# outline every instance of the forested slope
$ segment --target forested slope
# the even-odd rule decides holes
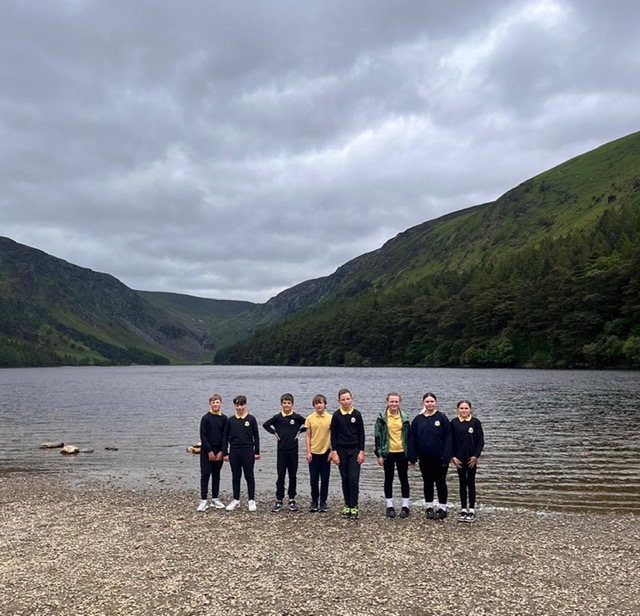
[[[407,230],[370,255],[315,306],[295,314],[282,323],[261,331],[251,338],[217,353],[215,361],[230,363],[308,365],[529,366],[552,367],[640,367],[640,133],[636,133],[571,160],[514,188],[496,201],[457,212]]]

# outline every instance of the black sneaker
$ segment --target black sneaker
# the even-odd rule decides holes
[[[396,517],[396,512],[394,508],[392,507],[387,507],[386,510],[386,515],[388,518],[392,518],[392,519]]]
[[[445,509],[439,508],[438,509],[435,514],[435,519],[438,520],[444,520],[447,516],[447,512]]]
[[[428,507],[426,510],[426,515],[427,519],[434,519],[434,511],[432,507]]]
[[[299,511],[299,507],[294,499],[290,499],[288,505],[288,510],[294,512]]]
[[[282,510],[283,506],[283,502],[281,501],[277,501],[271,506],[270,510],[273,512],[278,512]]]
[[[318,505],[317,501],[312,501],[309,508],[309,512],[317,512],[318,510]]]
[[[401,518],[406,518],[409,516],[410,512],[409,508],[405,506],[404,505],[401,509],[399,516]]]
[[[458,522],[467,522],[468,520],[468,515],[469,515],[467,511],[461,511],[458,517]]]
[[[345,506],[342,511],[341,516],[341,517],[346,519],[351,518],[351,508],[347,506]]]
[[[465,522],[471,523],[475,522],[476,518],[476,514],[473,512],[468,512],[466,518]]]
[[[326,513],[327,511],[327,506],[326,502],[322,502],[320,503],[319,512],[322,513]]]

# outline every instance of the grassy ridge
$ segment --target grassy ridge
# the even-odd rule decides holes
[[[216,355],[216,361],[235,363],[450,366],[455,365],[579,367],[607,366],[628,367],[640,365],[640,301],[637,294],[640,256],[640,132],[573,159],[518,186],[493,203],[476,206],[409,229],[359,261],[353,275],[335,285],[319,304]]]

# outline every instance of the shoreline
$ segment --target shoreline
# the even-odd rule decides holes
[[[415,506],[407,520],[384,518],[384,506],[368,499],[362,503],[360,521],[343,520],[335,498],[328,514],[269,512],[267,499],[260,498],[258,513],[248,513],[244,499],[242,508],[230,513],[219,509],[196,514],[197,497],[193,490],[135,490],[94,482],[73,485],[61,476],[0,474],[0,505],[1,561],[0,612],[4,614],[125,614],[141,612],[172,614],[400,614],[404,616],[439,614],[577,614],[628,615],[637,613],[640,600],[637,582],[637,548],[640,543],[640,518],[630,514],[608,515],[481,509],[475,524],[458,524],[453,516],[442,522],[426,521],[423,509]]]

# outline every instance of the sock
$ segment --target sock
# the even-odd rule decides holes
[[[410,502],[409,498],[402,498],[402,507],[404,507],[409,508],[409,504]]]
[[[432,508],[433,510],[434,506],[434,501],[433,501],[429,503],[427,503],[427,508]]]
[[[468,511],[470,513],[474,513],[475,515],[475,509],[473,508],[469,508]]]
[[[445,511],[447,511],[447,503],[441,504],[439,502],[439,508]]]
[[[393,499],[389,498],[386,499],[386,504],[387,508],[392,507],[393,507]]]

